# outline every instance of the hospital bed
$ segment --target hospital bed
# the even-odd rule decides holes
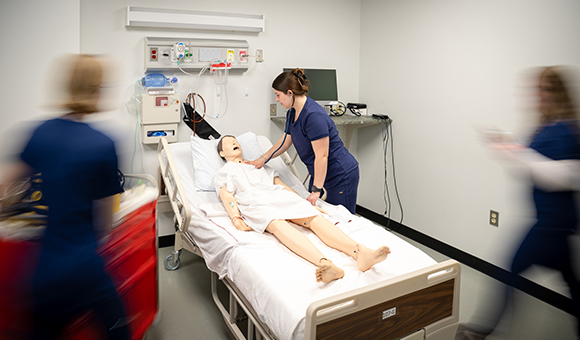
[[[271,235],[239,231],[232,225],[215,191],[200,191],[196,176],[203,175],[194,159],[201,150],[193,150],[190,142],[169,144],[161,138],[158,148],[160,195],[165,195],[173,211],[176,231],[174,252],[165,259],[166,270],[176,270],[180,263],[179,256],[183,249],[203,257],[211,273],[212,297],[236,339],[402,339],[406,340],[425,339],[433,340],[454,339],[459,320],[460,265],[453,259],[439,264],[420,250],[381,227],[361,217],[350,214],[343,206],[334,206],[320,200],[318,205],[329,213],[324,216],[354,239],[372,248],[387,244],[392,252],[386,260],[363,273],[356,269],[356,262],[347,256],[326,246],[309,230],[298,227],[328,258],[345,270],[344,278],[325,284],[315,282],[314,266],[291,252]],[[309,194],[280,156],[267,164],[276,169],[281,179],[304,198]],[[227,287],[230,301],[222,302],[216,292],[219,279]],[[273,145],[266,137],[254,135],[260,153]],[[245,155],[248,146],[240,141],[245,159],[255,159]],[[239,322],[243,313],[247,314],[247,325]]]

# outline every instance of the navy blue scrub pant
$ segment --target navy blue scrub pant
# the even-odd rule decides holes
[[[94,252],[83,252],[69,253],[51,249],[43,249],[33,280],[34,318],[33,339],[51,339],[60,338],[65,331],[66,326],[79,317],[89,311],[93,311],[106,329],[108,339],[123,340],[131,338],[129,328],[122,303],[111,280],[104,270],[103,260]]]
[[[514,274],[520,274],[534,264],[543,266],[560,271],[569,286],[572,299],[574,315],[577,319],[580,315],[580,282],[575,269],[575,265],[570,246],[569,232],[555,230],[543,227],[541,223],[538,223],[530,230],[518,249],[512,261],[511,270]],[[492,333],[499,322],[508,302],[512,300],[514,287],[511,283],[505,290],[503,300],[501,303],[500,312],[495,314],[496,318],[487,318],[487,321],[481,320],[474,320],[473,325],[470,325],[474,330],[486,334]],[[580,322],[577,325],[577,333],[580,337]]]
[[[348,209],[353,214],[355,215],[357,199],[357,194],[359,179],[359,171],[358,167],[342,177],[335,186],[329,187],[323,187],[327,192],[326,202],[335,205],[342,205]],[[312,179],[311,181],[311,187],[312,185]]]

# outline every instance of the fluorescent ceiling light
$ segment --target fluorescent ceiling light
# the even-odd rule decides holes
[[[127,6],[126,27],[145,27],[168,28],[183,29],[206,30],[236,31],[243,32],[263,32],[265,19],[263,15],[208,12],[187,10],[161,9]]]

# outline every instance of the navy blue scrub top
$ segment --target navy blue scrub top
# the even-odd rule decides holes
[[[575,192],[571,191],[549,192],[544,191],[538,188],[534,187],[533,192],[533,197],[537,212],[537,223],[535,227],[548,230],[559,233],[570,233],[574,231],[578,222],[576,205]],[[554,160],[575,159],[580,159],[580,143],[578,127],[572,122],[563,121],[550,125],[542,127],[536,135],[530,145],[530,148],[545,156]]]
[[[315,154],[311,142],[325,137],[329,137],[329,143],[328,166],[324,187],[333,187],[340,182],[341,178],[346,174],[358,168],[358,163],[354,157],[347,150],[339,136],[338,132],[334,123],[324,108],[308,97],[297,120],[294,123],[295,111],[294,107],[287,111],[286,119],[288,123],[286,131],[291,137],[296,150],[302,161],[306,166],[310,174],[314,177],[314,166]]]
[[[122,191],[118,177],[118,162],[114,142],[108,137],[84,123],[59,118],[47,121],[37,128],[21,155],[21,159],[41,174],[43,198],[49,209],[47,226],[43,240],[44,251],[51,249],[64,253],[79,255],[95,254],[97,243],[93,222],[93,200],[99,199],[114,195]]]

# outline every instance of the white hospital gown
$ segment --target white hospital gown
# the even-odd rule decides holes
[[[241,214],[247,224],[258,232],[263,233],[269,223],[275,219],[291,219],[309,217],[321,214],[316,208],[303,198],[294,193],[287,190],[282,186],[273,184],[274,177],[278,176],[277,171],[267,167],[257,169],[252,165],[232,162],[228,162],[214,175],[214,183],[217,194],[223,186],[232,194],[236,200]]]

